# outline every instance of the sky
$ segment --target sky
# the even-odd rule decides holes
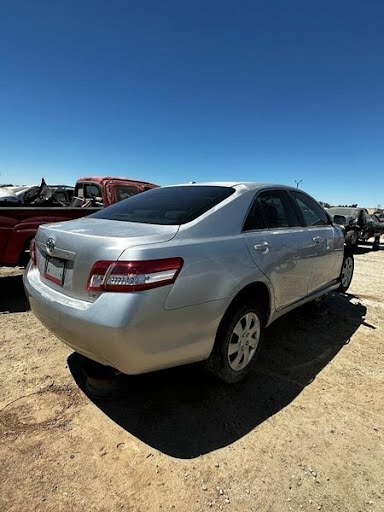
[[[384,206],[384,1],[377,0],[230,0],[120,0],[0,0],[0,182],[34,184],[44,176],[48,183],[74,184],[78,177],[86,175],[106,175],[127,176],[162,184],[212,180],[257,181],[295,185],[295,180],[302,180],[300,187],[320,200],[336,204],[356,203],[366,207]]]

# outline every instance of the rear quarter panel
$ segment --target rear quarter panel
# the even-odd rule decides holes
[[[271,285],[267,278],[258,268],[250,256],[242,235],[242,225],[251,202],[255,194],[255,190],[251,190],[244,193],[243,188],[239,187],[235,194],[195,220],[182,226],[174,239],[166,243],[138,247],[125,251],[119,259],[152,259],[172,257],[182,257],[184,261],[183,267],[164,304],[164,308],[170,310],[221,300],[225,309],[229,303],[244,287],[253,282],[264,282],[270,291],[271,301],[271,310],[274,306]]]
[[[170,242],[154,246],[143,246],[130,249],[123,253],[119,260],[152,259],[175,257],[182,257],[184,261],[183,267],[170,291],[164,304],[164,308],[169,310],[188,307],[194,305],[206,303],[213,301],[224,300],[227,305],[244,287],[253,282],[263,282],[269,287],[271,298],[273,296],[270,283],[264,274],[257,268],[249,254],[242,236],[238,235],[230,237],[222,237],[213,239],[201,239],[186,241],[177,241],[177,237]]]

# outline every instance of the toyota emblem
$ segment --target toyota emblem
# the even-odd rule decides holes
[[[52,253],[55,247],[55,240],[51,237],[47,239],[46,246],[47,253],[50,254]]]

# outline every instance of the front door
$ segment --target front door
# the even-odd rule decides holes
[[[312,198],[301,192],[292,190],[291,194],[301,212],[308,231],[315,255],[314,256],[314,262],[308,289],[309,293],[317,291],[339,277],[341,268],[342,259],[340,256],[340,250],[338,250],[338,240],[335,240],[335,231],[330,221],[322,207],[315,202]]]

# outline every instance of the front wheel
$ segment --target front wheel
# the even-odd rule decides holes
[[[340,283],[339,287],[337,291],[344,293],[347,291],[350,286],[353,277],[354,269],[354,260],[353,255],[349,252],[345,252],[340,277]]]
[[[348,231],[345,236],[345,244],[348,246],[357,246],[358,244],[358,237],[356,232],[352,230],[350,231]]]
[[[244,379],[250,371],[260,350],[265,321],[262,309],[258,306],[244,305],[239,305],[229,310],[224,317],[220,325],[217,333],[214,347],[210,356],[206,363],[208,370],[223,381],[229,383],[235,383]]]

